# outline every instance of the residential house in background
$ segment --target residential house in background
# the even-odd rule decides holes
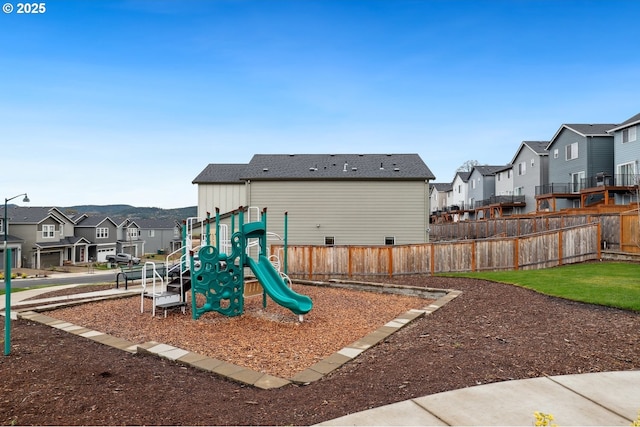
[[[605,188],[613,184],[612,178],[614,171],[614,151],[613,136],[607,132],[617,126],[614,124],[563,124],[550,141],[546,148],[549,154],[549,164],[548,183],[540,185],[536,193],[537,211],[557,211],[563,209],[584,207],[601,201],[609,195]]]
[[[446,222],[450,221],[450,204],[449,200],[452,195],[452,183],[434,183],[430,185],[430,223],[439,222]]]
[[[284,213],[288,212],[288,240],[290,244],[342,245],[347,244],[375,245],[417,243],[428,241],[429,209],[429,182],[436,178],[418,154],[292,154],[288,155],[255,155],[248,164],[234,166],[210,164],[192,182],[198,185],[198,214],[201,218],[218,208],[224,213],[242,206],[268,208],[268,231],[284,236]]]
[[[449,205],[447,211],[450,216],[446,219],[456,222],[460,220],[464,220],[469,219],[469,205],[467,200],[468,190],[468,183],[471,172],[469,171],[457,171],[453,177],[451,191],[447,198]]]
[[[113,220],[108,217],[103,216],[82,214],[76,218],[75,227],[75,231],[76,235],[81,236],[92,243],[89,247],[89,260],[99,262],[106,262],[107,256],[117,254],[117,248],[118,225]]]
[[[473,209],[471,219],[485,219],[492,216],[491,211],[499,201],[495,195],[496,187],[495,183],[496,177],[496,173],[505,169],[505,165],[496,166],[484,165],[478,165],[473,167],[469,177],[468,188],[468,198],[470,209]]]
[[[168,254],[178,249],[182,246],[181,233],[181,226],[175,220],[167,219],[143,219],[141,218],[134,221],[138,225],[141,239],[145,241],[144,249],[147,254]]]
[[[614,143],[614,161],[615,173],[614,180],[616,186],[634,186],[639,184],[638,177],[640,173],[639,163],[640,161],[640,143],[637,135],[640,124],[640,113],[623,122],[619,125],[609,130],[608,133],[613,135]],[[615,194],[616,204],[625,204],[633,202],[637,202],[637,195],[634,190],[627,192],[619,192]]]
[[[495,196],[509,196],[513,195],[514,191],[513,180],[513,167],[511,163],[503,167],[505,168],[500,169],[495,172]]]
[[[431,213],[440,212],[444,210],[448,207],[448,194],[450,194],[452,189],[452,183],[431,183],[430,186],[430,207]]]
[[[117,225],[116,234],[117,232],[116,249],[117,253],[126,253],[138,257],[145,255],[145,241],[142,237],[140,228],[137,223],[137,220],[127,217],[116,217],[112,218]]]
[[[15,205],[9,205],[7,211],[7,223],[5,223],[4,207],[2,207],[0,218],[0,231],[4,236],[6,233],[6,246],[11,249],[12,253],[11,265],[14,267],[22,267],[23,258],[22,247],[24,243],[23,239],[12,234],[12,229],[8,226],[14,214],[12,211],[15,209]],[[0,246],[0,268],[4,269],[6,258],[4,252],[4,246]]]
[[[13,260],[14,266],[42,269],[55,266],[61,266],[67,263],[87,262],[89,258],[89,249],[90,241],[74,234],[74,221],[56,207],[24,207],[12,206],[7,209],[9,233],[12,237],[12,244],[17,250]]]
[[[516,208],[514,213],[521,214],[536,212],[537,207],[536,200],[536,189],[547,184],[548,170],[548,153],[547,148],[549,141],[522,141],[512,160],[513,170],[513,178],[512,183],[514,196],[523,196],[525,205],[521,207]]]
[[[7,224],[4,224],[4,208],[0,208],[0,232],[4,233],[7,226],[7,244],[12,250],[12,267],[42,269],[94,262],[105,262],[108,255],[123,252],[141,257],[148,253],[166,252],[178,249],[182,243],[179,219],[171,220],[134,219],[126,217],[111,217],[99,214],[65,213],[62,208],[52,207],[24,207],[9,205],[7,211]],[[0,267],[4,268],[4,256],[0,256]],[[1,246],[0,254],[4,255]]]

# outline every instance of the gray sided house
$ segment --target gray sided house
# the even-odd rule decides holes
[[[522,214],[536,212],[537,207],[536,200],[536,188],[547,185],[549,162],[547,147],[550,143],[547,141],[523,141],[517,151],[512,161],[513,169],[513,194],[517,196],[524,196],[525,206],[515,211]]]
[[[444,211],[448,206],[448,196],[452,190],[452,183],[431,183],[430,186],[430,211],[433,213]]]
[[[198,185],[198,214],[201,219],[218,207],[222,213],[244,206],[268,208],[268,231],[284,236],[284,213],[288,212],[288,243],[293,244],[330,245],[374,245],[419,243],[428,241],[429,209],[429,181],[435,178],[431,171],[417,154],[294,154],[290,155],[255,155],[247,165],[210,165],[192,181]]]
[[[614,173],[614,153],[613,136],[607,132],[616,126],[615,124],[563,124],[550,141],[547,147],[549,159],[549,166],[548,183],[540,186],[536,192],[537,211],[556,211],[567,208],[576,208],[583,207],[599,202],[603,193],[599,192],[592,194],[587,189],[596,189],[611,180]]]
[[[632,186],[638,184],[638,176],[640,172],[639,164],[640,160],[640,142],[637,135],[640,124],[640,114],[637,114],[626,121],[608,131],[613,135],[614,141],[614,152],[615,184],[618,186]],[[620,193],[616,194],[616,204],[625,204],[637,201],[634,192],[631,191],[627,193]]]
[[[18,252],[20,259],[14,256],[13,265],[23,267],[41,269],[88,261],[90,241],[74,234],[74,221],[56,207],[8,207],[8,232],[12,237],[11,243],[21,241],[21,247]]]
[[[108,217],[102,216],[92,216],[84,214],[76,218],[75,231],[76,235],[81,236],[92,243],[89,247],[89,258],[91,261],[106,262],[107,255],[115,255],[117,248],[117,226],[115,222]]]
[[[145,252],[149,254],[168,254],[181,247],[181,227],[175,220],[167,219],[145,219],[139,218],[134,221],[139,227],[141,239],[145,241],[144,248]]]
[[[505,169],[505,165],[496,166],[478,165],[473,167],[469,177],[468,186],[468,193],[469,207],[474,210],[472,219],[482,219],[487,217],[486,213],[481,208],[492,204],[492,199],[495,195],[495,176],[496,172]]]
[[[126,253],[138,257],[142,257],[145,253],[145,242],[141,234],[140,228],[135,220],[125,217],[112,217],[113,221],[117,224],[116,237],[116,249],[117,253]]]

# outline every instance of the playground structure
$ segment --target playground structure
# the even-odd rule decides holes
[[[302,322],[303,316],[314,307],[311,299],[292,290],[290,280],[286,274],[286,240],[287,216],[285,212],[285,237],[284,264],[273,254],[270,258],[267,253],[267,213],[265,208],[261,213],[255,208],[241,208],[231,213],[230,224],[221,224],[219,210],[216,208],[215,227],[215,244],[211,244],[210,215],[201,224],[201,245],[194,247],[194,225],[198,219],[190,218],[183,225],[183,246],[167,257],[167,266],[171,257],[180,252],[179,261],[167,269],[152,262],[145,263],[142,273],[142,284],[141,311],[144,312],[144,298],[151,298],[153,302],[152,316],[157,308],[163,309],[165,314],[168,309],[179,307],[184,313],[189,295],[191,299],[192,316],[195,321],[206,312],[215,311],[227,316],[238,316],[244,312],[245,284],[245,269],[249,268],[262,288],[263,308],[267,306],[267,297],[296,314]],[[251,221],[251,211],[258,213],[259,219],[245,223],[245,209]]]

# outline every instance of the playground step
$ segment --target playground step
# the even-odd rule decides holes
[[[172,282],[168,284],[167,285],[167,291],[170,292],[180,293],[181,287],[179,280],[176,282]],[[191,288],[191,281],[189,280],[184,280],[182,286],[185,292],[189,291]]]
[[[169,310],[172,309],[180,308],[182,314],[186,314],[186,303],[181,301],[177,301],[179,302],[173,302],[160,304],[156,304],[156,307],[163,310],[163,315],[166,319],[168,309]]]
[[[154,298],[156,307],[158,307],[164,304],[181,303],[181,298],[179,293],[171,292],[164,292],[160,294],[154,295],[149,293],[145,293],[144,296],[150,298]]]

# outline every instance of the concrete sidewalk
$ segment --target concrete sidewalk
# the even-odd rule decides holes
[[[553,423],[559,426],[630,426],[637,417],[640,409],[640,370],[545,377],[495,383],[435,394],[376,408],[342,417],[319,424],[323,426],[355,426],[376,425],[399,426],[419,425],[428,426],[450,426],[491,425],[530,426],[535,425],[534,411],[554,415]]]

